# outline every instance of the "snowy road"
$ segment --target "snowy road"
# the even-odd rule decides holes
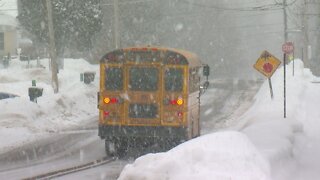
[[[79,129],[66,131],[59,134],[53,133],[48,137],[26,145],[9,152],[0,155],[0,177],[8,179],[19,179],[29,177],[51,171],[69,167],[75,165],[82,164],[104,157],[104,143],[97,135],[96,122],[98,117],[93,117],[88,120],[84,126]],[[213,83],[207,93],[201,98],[202,104],[202,134],[206,134],[235,124],[234,119],[246,111],[250,106],[254,96],[261,84],[251,81],[237,81],[231,80],[218,83]],[[125,165],[134,159],[128,160],[118,160],[110,164],[108,164],[74,174],[61,177],[60,179],[116,179]]]
[[[214,88],[209,89],[201,98],[201,104],[202,134],[205,134],[226,128],[229,128],[237,124],[236,120],[251,106],[253,102],[254,96],[260,88],[262,81],[242,80],[235,80],[229,79],[227,80],[216,80],[212,82],[210,86]]]
[[[0,155],[0,177],[4,177],[7,179],[18,179],[30,177],[47,172],[86,163],[103,157],[105,156],[103,141],[97,136],[97,130],[92,130],[92,126],[92,124],[96,124],[97,117],[93,117],[86,126],[86,129],[91,129],[91,130],[83,130],[63,132],[60,134],[53,134],[51,136],[18,148],[12,151]],[[113,163],[118,165],[117,166],[109,169],[116,169],[117,175],[125,164],[120,161]],[[99,168],[106,168],[107,164]],[[112,173],[108,173],[109,174],[112,178]],[[99,178],[100,178],[100,174],[98,174]]]

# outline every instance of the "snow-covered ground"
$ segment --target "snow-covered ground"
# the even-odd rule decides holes
[[[295,60],[295,76],[292,76],[292,64],[288,65],[287,82],[287,118],[283,118],[283,68],[278,69],[271,79],[275,96],[273,101],[270,97],[268,81],[264,83],[255,98],[255,102],[249,110],[241,116],[232,120],[232,126],[227,129],[222,129],[218,132],[210,133],[182,144],[165,153],[148,154],[139,158],[133,163],[125,167],[118,179],[148,179],[152,180],[173,179],[179,180],[190,179],[309,179],[320,179],[320,123],[320,112],[317,105],[320,101],[320,83],[312,83],[320,80],[313,76],[309,70],[305,68],[300,60]],[[42,59],[41,64],[46,68],[35,68],[37,62],[32,62],[33,68],[26,68],[28,63],[13,60],[9,69],[0,69],[0,91],[12,93],[21,96],[15,98],[0,100],[0,153],[6,152],[23,144],[52,135],[55,132],[59,132],[72,127],[81,127],[87,120],[97,115],[96,102],[96,93],[98,89],[98,66],[89,64],[82,59],[65,59],[65,69],[59,72],[60,94],[54,94],[51,85],[50,73],[47,59]],[[28,89],[31,85],[32,80],[37,80],[37,86],[45,89],[42,97],[38,98],[38,103],[29,102]],[[80,81],[80,72],[91,71],[97,72],[95,81],[88,85]],[[215,94],[206,94],[202,102],[204,102]]]
[[[64,69],[59,71],[59,94],[54,94],[51,84],[51,72],[49,69],[49,64],[48,59],[41,59],[40,64],[44,67],[36,68],[36,61],[31,61],[28,69],[27,62],[21,62],[15,59],[10,62],[10,67],[6,69],[0,69],[0,92],[8,92],[19,96],[20,97],[0,100],[0,153],[8,151],[20,145],[48,136],[52,133],[62,131],[68,128],[77,127],[81,126],[85,120],[97,115],[97,99],[96,95],[98,90],[99,69],[98,65],[91,65],[82,59],[65,59],[65,64]],[[43,96],[38,98],[36,103],[29,101],[28,88],[32,86],[32,80],[36,80],[36,86],[43,89]],[[86,71],[96,72],[95,80],[89,84],[80,83],[80,74]]]

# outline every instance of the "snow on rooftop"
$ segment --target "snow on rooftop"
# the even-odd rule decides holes
[[[17,10],[17,0],[1,0],[0,3],[0,12],[1,14],[5,14],[10,16],[14,18],[16,17],[18,13]]]
[[[2,26],[6,25],[4,26],[16,27],[17,25],[17,20],[13,17],[9,15],[3,14],[0,13],[0,27],[2,24]]]

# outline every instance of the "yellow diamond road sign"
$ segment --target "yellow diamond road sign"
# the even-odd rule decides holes
[[[268,52],[267,51],[263,51],[263,52],[254,65],[254,68],[264,75],[265,76],[269,78],[270,78],[281,63],[282,62]]]

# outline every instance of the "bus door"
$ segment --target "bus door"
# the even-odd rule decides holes
[[[186,81],[187,73],[185,69],[185,66],[173,65],[168,65],[164,67],[163,72],[163,83],[164,81],[163,89],[163,105],[162,124],[164,125],[173,126],[177,126],[183,124],[185,121],[186,112],[185,103],[187,102],[186,87]]]
[[[160,104],[161,92],[161,66],[153,64],[148,65],[148,64],[139,65],[135,64],[128,64],[126,67],[127,80],[126,84],[127,94],[127,99],[125,104],[126,118],[127,124],[132,125],[159,125],[160,121],[161,103]]]

